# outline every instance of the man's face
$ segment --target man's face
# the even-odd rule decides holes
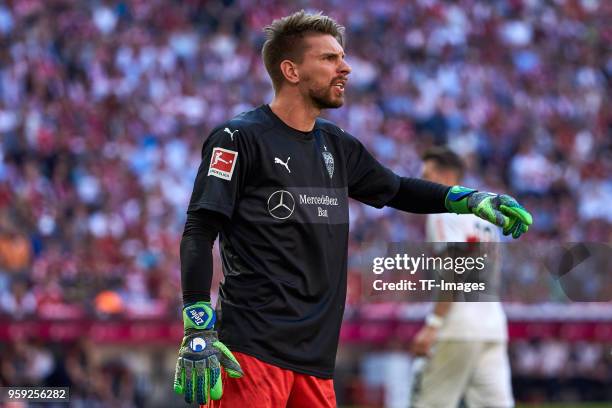
[[[451,169],[443,168],[437,165],[437,163],[433,160],[426,160],[423,165],[422,176],[423,179],[437,183],[448,185],[455,185],[459,182],[457,173]]]
[[[306,44],[302,62],[297,64],[300,76],[298,86],[302,94],[310,98],[315,106],[320,109],[337,108],[343,105],[345,88],[351,68],[346,62],[343,48],[333,36],[321,34],[308,35],[304,40]]]

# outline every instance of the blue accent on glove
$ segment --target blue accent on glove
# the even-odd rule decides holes
[[[448,193],[447,195],[447,199],[451,201],[458,201],[472,194],[478,190],[466,188],[451,188]]]
[[[208,330],[213,329],[216,322],[216,314],[214,310],[208,302],[197,302],[188,306],[183,309],[183,313],[184,329],[193,328],[201,330]]]

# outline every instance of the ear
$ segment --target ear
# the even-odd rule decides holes
[[[286,59],[281,62],[280,67],[282,73],[286,80],[290,83],[294,85],[298,83],[300,78],[297,64],[291,61]]]

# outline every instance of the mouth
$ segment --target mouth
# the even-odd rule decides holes
[[[346,83],[347,82],[346,79],[342,79],[342,80],[337,81],[334,83],[333,83],[332,87],[336,88],[336,89],[339,93],[343,93],[345,89]]]

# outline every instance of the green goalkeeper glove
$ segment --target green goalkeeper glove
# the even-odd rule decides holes
[[[221,366],[225,369],[229,376],[235,378],[240,378],[244,374],[238,362],[229,349],[219,341],[214,326],[216,320],[215,311],[208,302],[198,302],[183,308],[183,318],[185,333],[179,351],[174,380],[174,391],[179,394],[184,394],[185,400],[189,405],[196,400],[198,404],[206,404],[210,399],[219,400],[222,395]]]
[[[502,227],[504,236],[511,235],[515,239],[519,238],[522,234],[528,231],[528,228],[533,222],[531,214],[512,197],[507,195],[499,195],[494,193],[482,192],[464,187],[460,186],[453,186],[447,194],[445,202],[446,208],[451,212],[459,214],[474,214],[485,220]]]

